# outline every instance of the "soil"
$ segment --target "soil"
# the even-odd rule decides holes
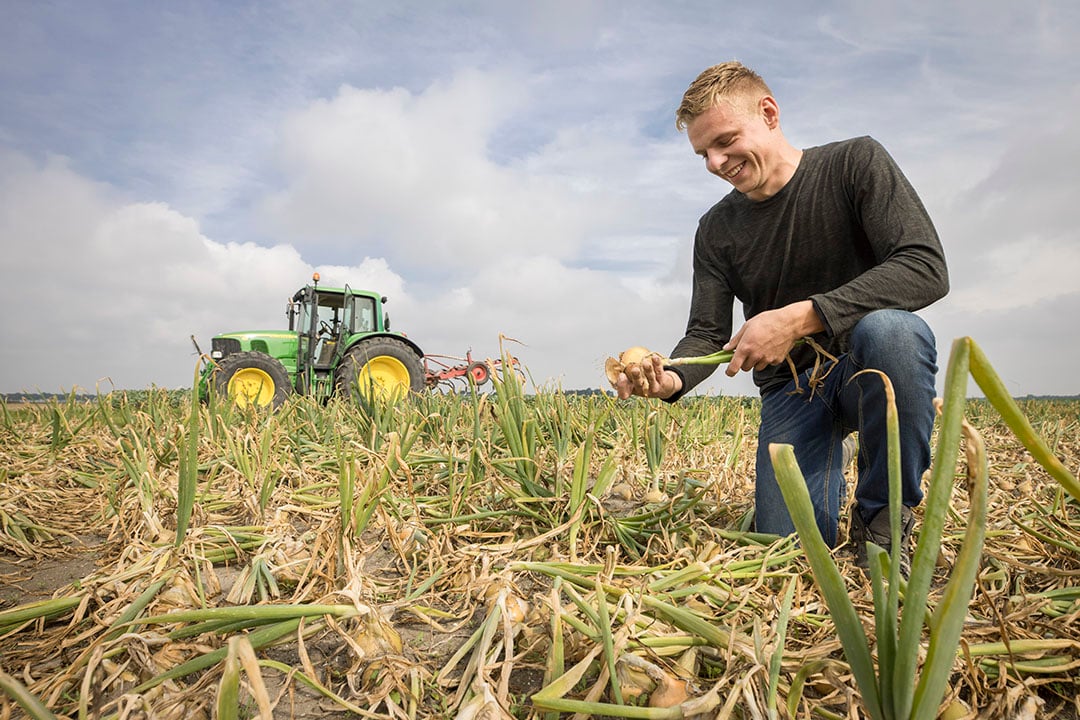
[[[37,601],[50,599],[56,591],[66,588],[97,570],[97,552],[104,545],[104,538],[97,536],[89,536],[69,546],[70,554],[59,558],[20,558],[0,552],[0,609]]]
[[[65,539],[61,547],[51,547],[48,554],[32,557],[20,557],[0,550],[0,610],[70,594],[71,588],[101,569],[100,558],[109,556],[107,538],[91,533],[79,538]],[[427,669],[441,668],[471,635],[485,617],[479,612],[467,622],[449,633],[439,633],[430,626],[400,614],[391,622],[401,637],[404,657]],[[293,681],[286,686],[287,677],[273,670],[264,670],[264,680],[270,697],[277,700],[274,712],[275,719],[319,718],[325,720],[356,717],[301,683]],[[331,668],[338,672],[345,672],[349,653],[337,638],[328,637],[323,640],[316,639],[305,644],[311,662],[320,670]],[[511,689],[517,697],[525,696],[542,688],[543,672],[537,669],[526,666],[516,668],[512,677]],[[379,574],[392,573],[395,556],[389,544],[375,546],[366,558],[365,571]],[[293,642],[277,645],[260,652],[264,656],[293,667],[301,667],[298,645]],[[219,565],[214,568],[223,596],[227,596],[241,572],[238,565]],[[429,684],[425,692],[430,701],[433,687]]]

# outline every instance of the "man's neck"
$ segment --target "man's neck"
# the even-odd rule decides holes
[[[763,201],[775,195],[783,189],[795,174],[802,159],[803,151],[794,147],[784,140],[777,154],[777,161],[769,179],[759,191],[747,196],[753,201]]]

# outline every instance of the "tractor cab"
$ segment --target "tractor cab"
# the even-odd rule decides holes
[[[387,298],[375,292],[351,289],[347,284],[344,288],[319,287],[319,273],[314,273],[312,284],[298,290],[291,298],[286,311],[290,329],[298,333],[296,385],[297,392],[327,397],[335,392],[334,384],[342,384],[339,368],[347,353],[364,340],[375,337],[390,337],[389,318],[382,310]],[[411,375],[416,373],[406,371],[403,375],[406,386],[413,386]],[[411,350],[418,356],[423,356],[418,347]]]

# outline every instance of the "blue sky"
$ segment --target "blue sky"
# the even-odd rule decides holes
[[[521,341],[512,347],[540,386],[601,387],[603,358],[636,343],[667,352],[682,335],[689,300],[690,248],[697,219],[729,186],[706,173],[673,123],[674,108],[687,84],[707,65],[737,58],[765,75],[779,101],[785,133],[800,148],[864,134],[884,142],[920,193],[941,233],[953,276],[950,296],[923,312],[937,333],[943,364],[953,338],[969,334],[982,345],[1014,394],[1078,394],[1076,316],[1080,314],[1080,234],[1073,210],[1080,188],[1073,166],[1080,157],[1080,5],[1073,2],[914,2],[893,7],[855,2],[724,4],[713,2],[403,2],[8,2],[0,31],[0,278],[13,301],[0,321],[0,392],[188,385],[195,365],[190,335],[207,345],[215,331],[282,326],[284,300],[318,268],[325,280],[367,287],[388,294],[395,325],[433,354],[496,356],[500,333]],[[702,392],[752,393],[748,378],[728,379],[717,373]]]

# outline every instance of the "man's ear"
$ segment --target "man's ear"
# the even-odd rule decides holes
[[[778,104],[773,97],[766,95],[759,102],[759,110],[764,121],[770,130],[779,128],[779,121],[780,113]]]

